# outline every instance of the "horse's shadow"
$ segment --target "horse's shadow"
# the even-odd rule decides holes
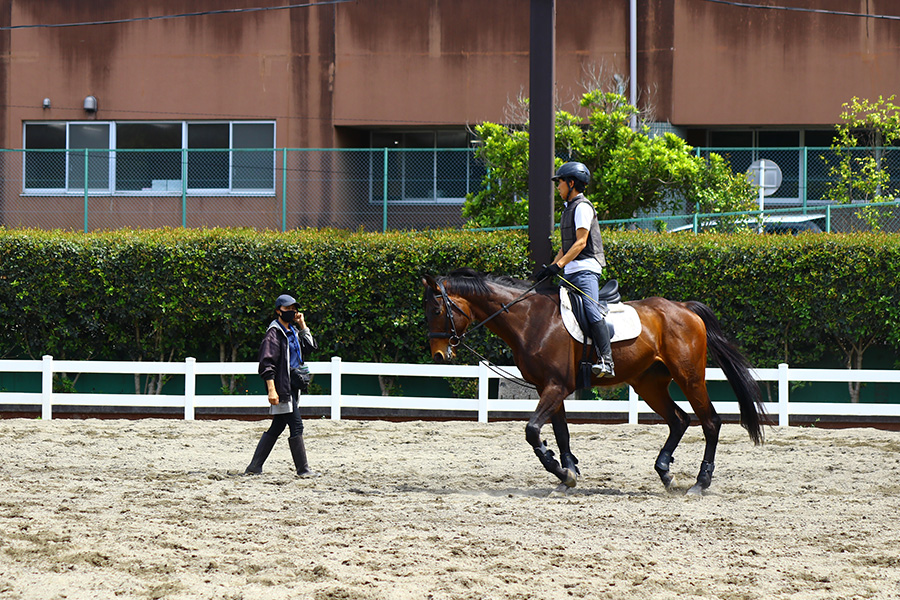
[[[524,497],[545,498],[553,496],[554,489],[542,488],[509,488],[487,489],[460,489],[432,488],[419,486],[399,485],[393,488],[396,493],[423,493],[437,496],[458,495],[500,497]],[[620,496],[635,497],[657,497],[666,493],[655,493],[644,491],[626,491],[610,488],[600,488],[576,487],[568,490],[564,493],[559,493],[558,497]]]

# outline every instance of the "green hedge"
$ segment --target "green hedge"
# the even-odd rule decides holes
[[[338,356],[350,361],[421,362],[428,359],[422,310],[422,275],[444,273],[460,265],[523,276],[527,274],[527,236],[520,232],[497,235],[451,232],[371,234],[332,230],[301,230],[281,234],[239,230],[178,230],[122,231],[92,234],[0,229],[0,358],[53,356],[62,359],[168,361],[194,356],[201,360],[255,360],[259,343],[271,318],[274,299],[283,292],[296,296],[321,346],[316,361]]]
[[[726,330],[736,337],[757,367],[773,367],[784,361],[796,367],[835,358],[859,368],[857,361],[870,346],[900,347],[900,236],[877,234],[837,234],[778,236],[753,234],[721,235],[611,233],[606,235],[610,267],[607,276],[619,279],[625,297],[632,299],[656,295],[674,299],[698,299],[713,308]]]
[[[177,230],[123,231],[89,234],[0,229],[0,358],[53,356],[61,359],[180,360],[190,355],[202,360],[255,360],[258,343],[271,317],[273,299],[285,291],[298,298],[320,344],[317,361],[336,356],[352,361],[421,362],[429,360],[421,306],[423,273],[442,274],[460,266],[524,277],[530,272],[527,235],[522,231],[389,233],[384,235],[320,229],[267,234],[248,230]],[[785,361],[798,366],[831,357],[849,357],[872,344],[900,348],[900,237],[887,235],[818,235],[792,236],[659,234],[610,231],[604,234],[609,264],[608,277],[618,279],[625,299],[657,296],[704,301],[716,311],[726,331],[735,335],[758,367],[769,367]],[[478,342],[498,364],[510,359],[504,345],[487,337]]]

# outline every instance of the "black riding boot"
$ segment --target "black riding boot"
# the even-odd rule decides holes
[[[297,475],[303,477],[316,477],[320,474],[310,470],[307,459],[304,441],[302,434],[288,439],[292,456],[296,469]]]
[[[591,371],[595,376],[604,377],[615,377],[609,333],[605,320],[601,320],[590,324],[591,336],[595,346],[595,350],[598,356],[598,363],[592,366]]]
[[[262,435],[259,441],[250,464],[246,467],[245,474],[257,474],[262,473],[262,467],[269,455],[275,444],[277,437],[266,431]]]

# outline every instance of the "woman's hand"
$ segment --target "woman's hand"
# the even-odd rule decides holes
[[[305,329],[307,327],[303,313],[298,311],[295,317],[295,324],[301,329]]]
[[[275,405],[279,404],[279,397],[274,384],[274,380],[266,380],[267,392],[268,401],[269,401],[271,405]]]

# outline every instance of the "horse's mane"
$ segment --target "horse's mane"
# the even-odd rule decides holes
[[[445,285],[449,285],[453,290],[463,295],[487,296],[491,294],[490,285],[523,292],[534,285],[534,281],[522,280],[504,275],[486,274],[466,267],[454,270],[440,279]],[[541,293],[550,293],[546,288],[542,289],[540,287],[534,291]]]

